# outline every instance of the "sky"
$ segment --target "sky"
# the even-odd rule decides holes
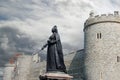
[[[105,14],[112,13],[115,11],[119,11],[120,9],[120,1],[118,0],[0,0],[0,65],[1,67],[5,65],[4,64],[8,62],[9,58],[14,54],[18,52],[23,52],[27,54],[32,54],[36,49],[40,49],[46,42],[51,34],[51,28],[55,25],[57,25],[63,47],[64,54],[66,54],[84,48],[84,33],[83,31],[84,23],[89,16],[89,14],[92,10],[96,16],[96,14],[100,14],[107,13]],[[2,72],[0,72],[0,75],[2,75]]]

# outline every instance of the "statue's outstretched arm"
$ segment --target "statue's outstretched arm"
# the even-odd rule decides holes
[[[47,43],[44,45],[43,46],[41,49],[42,50],[47,47],[48,43]]]

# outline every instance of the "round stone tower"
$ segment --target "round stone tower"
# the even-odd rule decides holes
[[[85,43],[84,48],[85,46],[85,56],[86,54],[85,61],[85,70],[86,80],[120,80],[120,16],[118,11],[115,11],[114,14],[110,14],[106,15],[107,14],[98,15],[94,16],[94,13],[90,14],[90,16],[86,21],[84,25]]]

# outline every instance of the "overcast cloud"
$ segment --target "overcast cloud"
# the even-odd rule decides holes
[[[84,42],[83,31],[83,27],[85,20],[89,17],[89,13],[92,9],[95,13],[95,14],[108,13],[112,13],[117,10],[119,11],[120,7],[120,1],[118,0],[0,0],[0,47],[0,62],[1,66],[3,66],[7,59],[16,52],[22,51],[28,54],[30,54],[34,51],[33,50],[38,48],[39,49],[46,41],[50,35],[51,33],[51,28],[55,25],[57,25],[59,30],[59,34],[60,34],[63,46],[63,49],[65,54],[68,53],[81,49],[83,49]]]

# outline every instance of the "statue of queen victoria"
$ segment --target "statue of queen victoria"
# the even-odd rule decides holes
[[[63,53],[62,46],[59,34],[58,33],[57,26],[54,26],[52,29],[52,34],[49,38],[47,42],[47,44],[45,44],[42,48],[42,50],[47,47],[47,67],[46,71],[48,72],[57,71],[66,73],[66,67],[64,63]]]

